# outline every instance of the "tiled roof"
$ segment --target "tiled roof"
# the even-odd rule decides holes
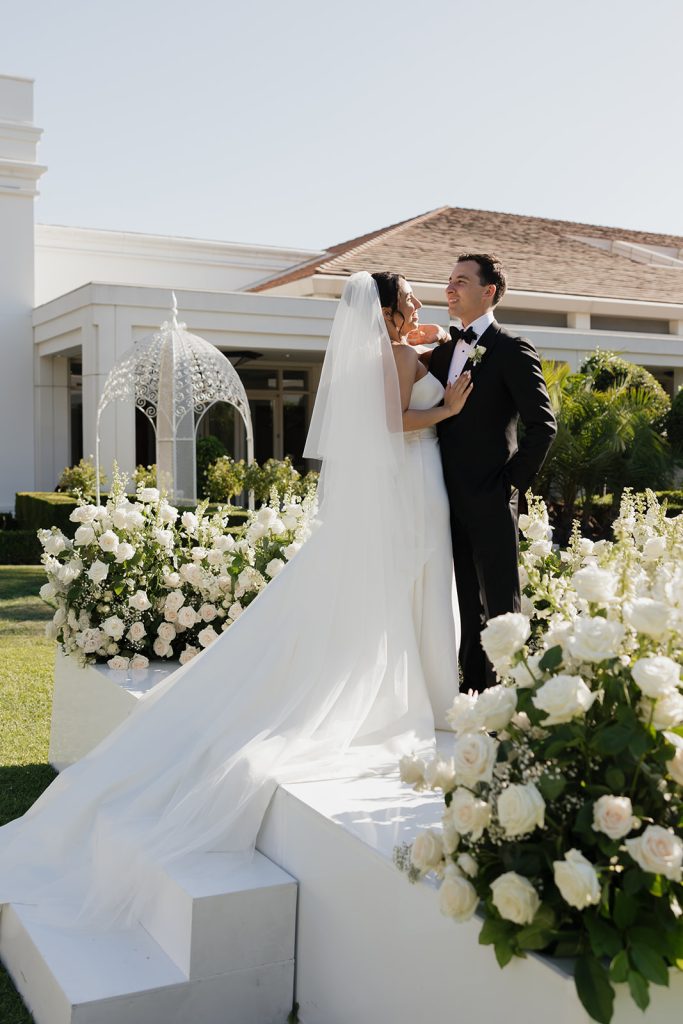
[[[330,248],[325,255],[250,289],[258,292],[314,275],[346,275],[359,270],[395,270],[414,282],[445,283],[459,251],[495,252],[506,269],[509,287],[513,290],[633,299],[683,304],[683,237],[487,211],[444,207]]]

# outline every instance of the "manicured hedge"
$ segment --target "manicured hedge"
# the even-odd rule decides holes
[[[16,494],[15,507],[15,514],[19,529],[23,531],[43,529],[49,529],[53,526],[59,527],[66,536],[73,537],[77,524],[69,522],[69,516],[77,504],[76,499],[69,495],[55,492],[22,492]]]
[[[42,547],[34,530],[26,530],[15,529],[11,530],[0,530],[0,565],[27,565],[40,564]]]

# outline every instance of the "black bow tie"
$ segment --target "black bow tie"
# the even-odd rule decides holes
[[[464,330],[451,326],[450,331],[451,338],[456,342],[461,339],[469,345],[475,345],[478,337],[477,333],[470,327]]]

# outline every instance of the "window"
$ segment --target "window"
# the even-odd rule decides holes
[[[622,317],[615,316],[591,315],[591,329],[626,333],[649,334],[669,334],[669,320]]]
[[[567,314],[562,312],[538,310],[528,310],[496,308],[495,313],[496,320],[503,325],[508,324],[515,325],[515,324],[531,326],[567,328]]]
[[[69,412],[70,434],[70,453],[71,465],[77,464],[83,456],[83,401],[82,378],[82,362],[70,358],[69,363]]]

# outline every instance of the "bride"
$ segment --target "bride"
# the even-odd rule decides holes
[[[39,904],[46,918],[100,921],[140,916],[155,866],[193,851],[250,851],[277,783],[392,766],[400,754],[433,744],[434,724],[430,694],[440,717],[457,690],[448,508],[434,436],[434,423],[461,410],[472,386],[463,378],[447,392],[429,375],[405,340],[405,328],[414,329],[419,303],[403,278],[360,272],[348,279],[334,320],[305,453],[323,461],[318,525],[299,554],[218,641],[140,700],[137,710],[91,753],[62,773],[24,816],[0,829],[0,902]]]

